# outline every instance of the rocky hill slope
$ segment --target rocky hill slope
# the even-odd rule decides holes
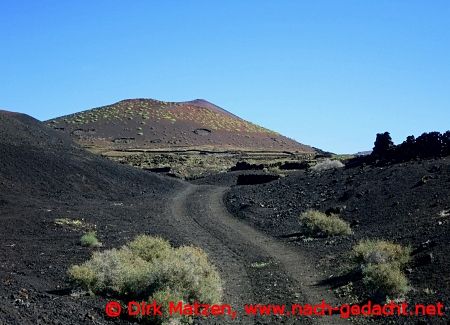
[[[177,239],[177,235],[169,224],[170,218],[163,218],[164,203],[180,185],[176,180],[165,178],[127,166],[120,165],[109,160],[87,152],[76,144],[67,136],[26,115],[0,111],[0,225],[0,324],[79,324],[84,323],[107,324],[104,314],[104,301],[91,299],[82,303],[69,293],[66,273],[69,266],[88,259],[92,251],[80,246],[80,237],[86,229],[95,228],[104,247],[117,247],[142,232],[165,233],[167,238]],[[142,224],[152,225],[143,229]]]
[[[85,146],[112,150],[123,149],[202,149],[218,151],[240,150],[245,151],[270,151],[281,152],[286,151],[300,153],[314,153],[314,149],[274,132],[244,120],[221,108],[204,100],[199,99],[187,102],[167,102],[150,99],[128,99],[110,105],[92,109],[78,113],[49,120],[47,124],[70,135],[78,142]]]
[[[350,254],[352,247],[358,242],[367,238],[389,240],[412,248],[412,259],[406,269],[406,275],[412,287],[404,299],[411,304],[430,304],[440,300],[447,306],[450,302],[449,257],[450,205],[450,157],[433,159],[420,159],[398,164],[388,164],[384,166],[361,165],[357,167],[343,168],[315,172],[310,170],[296,172],[284,178],[265,184],[246,186],[235,186],[228,194],[226,201],[229,210],[246,222],[274,236],[296,244],[316,258],[320,269],[327,270],[330,277],[330,284],[335,279],[336,291],[348,298],[356,293],[361,298],[365,293],[364,284],[361,278],[344,276],[339,279],[339,275],[347,275],[352,264]],[[300,214],[309,209],[337,213],[352,226],[353,234],[349,236],[330,238],[309,238],[299,218]],[[388,318],[380,319],[380,323],[416,324],[444,324],[448,320],[433,318],[420,320],[407,317],[393,320]],[[215,183],[230,182],[223,174],[214,179]]]

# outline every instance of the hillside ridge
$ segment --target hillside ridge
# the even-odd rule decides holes
[[[69,133],[77,142],[90,147],[99,147],[112,150],[135,149],[201,148],[250,151],[254,150],[275,151],[286,151],[302,153],[315,153],[314,149],[270,130],[245,120],[222,108],[204,99],[198,99],[181,102],[170,102],[151,99],[137,98],[122,100],[110,105],[103,106],[63,116],[46,121],[47,124],[55,129]]]

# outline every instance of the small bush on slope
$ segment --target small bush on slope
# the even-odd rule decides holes
[[[341,219],[336,215],[331,215],[329,216],[319,211],[315,210],[308,210],[300,215],[300,220],[305,226],[311,234],[316,235],[323,234],[327,236],[344,235],[350,235],[352,232],[350,226],[345,221]]]
[[[388,241],[380,240],[363,240],[353,247],[353,255],[356,262],[363,264],[376,264],[389,263],[397,265],[399,267],[403,267],[409,262],[411,250],[410,247],[405,247]]]
[[[81,245],[87,247],[100,247],[101,245],[101,244],[97,238],[96,236],[96,232],[92,231],[83,235],[80,240]]]
[[[353,247],[353,257],[356,262],[361,265],[364,278],[364,282],[368,288],[384,296],[397,296],[405,293],[409,290],[407,277],[403,274],[402,269],[410,260],[411,249],[391,242],[380,240],[363,240]]]
[[[198,302],[212,304],[220,303],[222,295],[222,282],[216,268],[209,263],[206,253],[198,247],[186,246],[173,249],[168,242],[158,237],[138,236],[130,243],[119,249],[113,249],[94,253],[91,259],[80,265],[74,265],[68,270],[69,277],[77,284],[97,294],[108,294],[121,298],[127,297],[133,299],[147,298],[151,301],[155,299],[165,307],[168,301]],[[188,318],[176,318],[169,321],[172,323],[187,322]],[[167,318],[152,320],[154,322],[168,322]]]

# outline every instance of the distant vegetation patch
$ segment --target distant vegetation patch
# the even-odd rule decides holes
[[[94,229],[95,227],[96,226],[85,222],[85,220],[83,219],[60,218],[58,218],[54,220],[54,224],[61,226],[70,228],[75,230],[90,229]]]
[[[94,129],[77,129],[73,131],[72,134],[78,136],[91,136],[96,134],[96,130]]]
[[[207,108],[185,103],[166,102],[162,101],[142,99],[136,99],[134,100],[124,100],[114,104],[93,109],[49,121],[49,124],[55,127],[59,127],[58,123],[63,122],[75,127],[81,125],[95,123],[101,120],[106,122],[132,120],[136,119],[142,121],[150,119],[156,122],[167,121],[174,123],[178,121],[188,121],[208,127],[207,131],[220,130],[231,132],[262,133],[274,135],[278,135],[277,133],[241,119]]]
[[[332,169],[336,169],[341,168],[345,166],[343,163],[338,160],[336,160],[326,159],[320,162],[319,162],[310,169],[317,172],[319,172]]]

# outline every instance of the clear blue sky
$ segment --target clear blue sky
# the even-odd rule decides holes
[[[425,131],[443,131],[450,128],[450,1],[383,0],[275,1],[256,0],[190,1],[182,0],[136,1],[109,0],[71,1],[10,1],[0,1],[0,107],[29,114],[42,120],[115,102],[122,99],[141,97],[172,101],[204,98],[244,118],[280,132],[301,142],[338,153],[349,153],[372,148],[376,132],[390,131],[396,143],[411,134],[418,135]]]

